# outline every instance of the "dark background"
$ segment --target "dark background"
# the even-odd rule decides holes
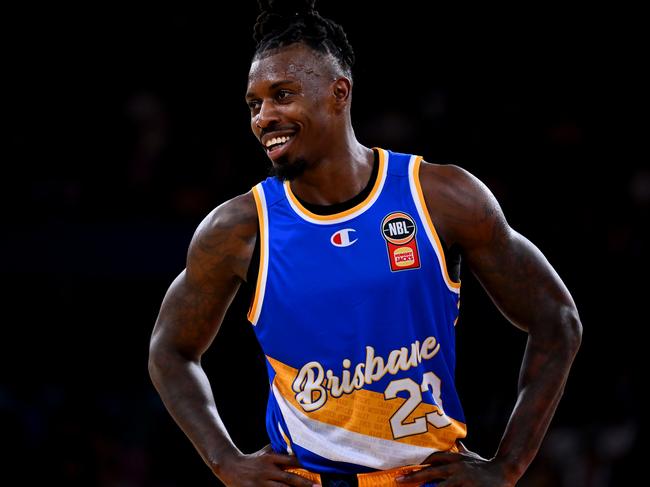
[[[2,222],[3,334],[0,357],[0,415],[6,464],[25,485],[40,482],[71,486],[151,486],[220,485],[162,406],[147,374],[148,340],[166,289],[184,266],[185,253],[195,227],[211,209],[264,179],[269,163],[249,130],[248,110],[243,101],[249,62],[254,48],[251,33],[257,10],[252,1],[209,9],[179,7],[68,9],[7,11],[3,21],[3,133]],[[353,114],[357,136],[365,145],[421,154],[430,162],[459,164],[485,182],[499,200],[510,224],[540,248],[572,292],[584,325],[583,343],[555,418],[538,457],[520,486],[621,486],[635,475],[641,434],[640,371],[646,347],[641,335],[647,322],[645,313],[650,175],[646,151],[641,150],[643,98],[641,39],[634,14],[588,9],[575,14],[548,5],[535,11],[496,9],[450,11],[413,1],[382,7],[368,2],[350,3],[324,1],[320,11],[343,24],[357,54]],[[461,319],[458,326],[458,385],[469,425],[468,446],[486,456],[493,455],[515,399],[518,371],[526,336],[507,323],[467,269],[463,268]],[[222,417],[239,449],[249,453],[265,446],[264,415],[267,385],[261,354],[245,316],[250,294],[240,293],[204,361]]]

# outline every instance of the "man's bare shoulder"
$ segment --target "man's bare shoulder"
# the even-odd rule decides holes
[[[251,190],[224,202],[211,211],[198,226],[193,237],[189,248],[187,266],[189,270],[198,266],[225,266],[231,270],[233,274],[244,280],[247,272],[257,236],[258,220],[255,200]]]
[[[439,204],[443,203],[447,205],[459,206],[469,209],[475,207],[480,198],[484,195],[484,184],[476,177],[462,167],[452,164],[436,164],[423,161],[421,165],[420,176],[422,187],[424,192],[436,197]]]
[[[202,239],[211,239],[215,234],[219,234],[226,230],[236,230],[244,234],[252,232],[254,235],[257,230],[257,216],[256,205],[252,191],[237,196],[222,203],[211,211],[198,226],[196,231],[198,236]]]
[[[483,238],[494,229],[495,225],[505,225],[505,219],[496,198],[483,182],[464,168],[453,164],[437,164],[422,162],[420,170],[420,179],[425,200],[434,223],[449,245],[458,242],[463,246],[467,246],[470,240]]]

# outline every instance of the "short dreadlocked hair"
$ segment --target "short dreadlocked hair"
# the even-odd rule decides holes
[[[316,0],[257,0],[261,11],[258,17],[254,29],[254,39],[257,43],[254,58],[258,58],[267,51],[298,43],[303,43],[315,51],[325,55],[329,54],[334,57],[345,74],[351,78],[354,61],[354,52],[343,29],[340,25],[329,19],[322,17],[314,8]]]

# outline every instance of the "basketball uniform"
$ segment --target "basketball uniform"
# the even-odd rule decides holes
[[[254,294],[248,315],[266,357],[270,388],[265,422],[273,450],[296,455],[306,470],[326,474],[364,473],[418,464],[435,451],[455,451],[456,441],[466,435],[465,420],[454,383],[455,353],[454,327],[458,319],[460,281],[449,276],[445,252],[428,213],[419,180],[420,157],[376,148],[375,179],[362,200],[346,210],[326,215],[315,213],[292,193],[290,183],[271,177],[253,187],[259,222],[259,263]]]

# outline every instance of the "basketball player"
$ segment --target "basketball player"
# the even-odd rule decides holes
[[[485,185],[458,166],[428,164],[420,157],[362,145],[355,137],[350,116],[354,54],[341,27],[318,14],[312,1],[264,2],[254,30],[257,46],[250,69],[246,95],[253,132],[272,163],[274,175],[212,211],[198,227],[189,247],[187,265],[165,295],[151,341],[150,374],[167,408],[213,472],[226,486],[396,485],[513,486],[533,460],[562,395],[569,370],[581,340],[581,325],[573,299],[553,268],[534,245],[508,225],[497,201]],[[529,335],[520,374],[518,398],[496,454],[488,460],[467,450],[460,441],[468,432],[454,381],[454,329],[460,309],[460,254],[506,318]],[[243,454],[232,442],[218,414],[209,383],[199,360],[208,349],[238,288],[243,282],[254,283],[255,290],[248,316],[266,356],[270,387],[266,422],[271,444],[254,454]]]

